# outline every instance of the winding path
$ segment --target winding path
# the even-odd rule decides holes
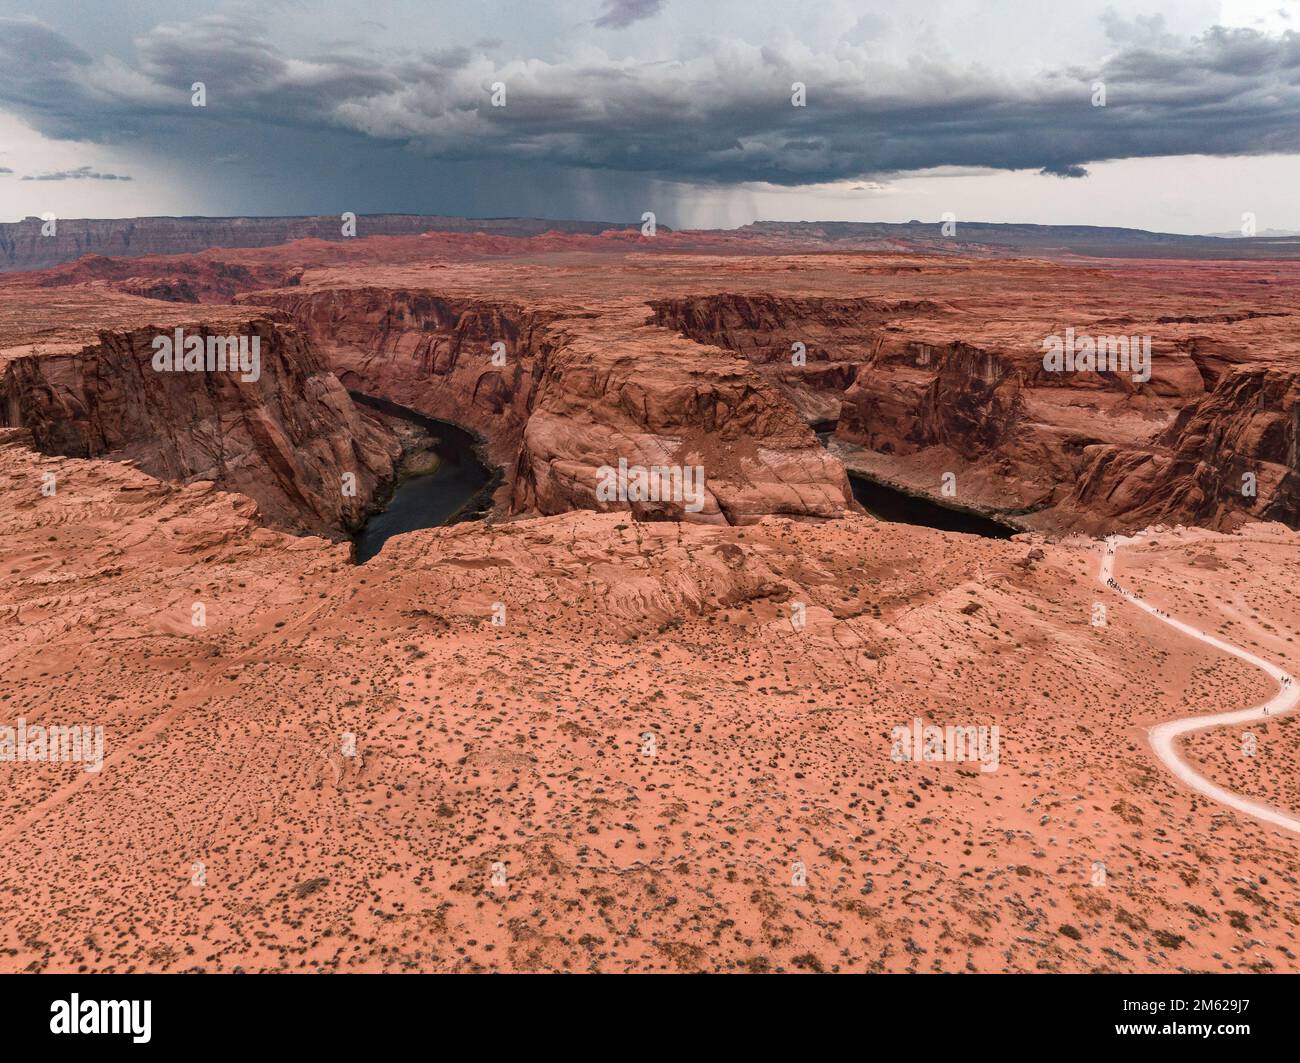
[[[1275,826],[1300,834],[1300,818],[1242,796],[1215,784],[1198,773],[1177,755],[1174,742],[1180,735],[1213,727],[1270,719],[1290,714],[1300,709],[1300,686],[1290,674],[1268,661],[1166,614],[1122,587],[1112,576],[1117,547],[1141,540],[1141,535],[1131,537],[1112,536],[1106,539],[1098,578],[1100,582],[1134,605],[1185,635],[1245,661],[1263,670],[1279,684],[1279,693],[1264,703],[1236,711],[1190,717],[1161,723],[1149,729],[1149,740],[1155,754],[1176,777],[1196,791],[1228,807]]]

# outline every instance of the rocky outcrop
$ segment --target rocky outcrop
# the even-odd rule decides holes
[[[887,345],[857,373],[852,386],[846,392],[836,435],[884,453],[909,453],[932,446],[950,447],[974,459],[992,451],[1016,434],[1023,412],[1023,377],[1015,365],[1000,356],[959,342],[940,347],[916,343]]]
[[[673,329],[696,341],[733,351],[749,360],[774,384],[810,425],[837,421],[842,395],[856,377],[860,365],[875,358],[886,338],[885,324],[894,319],[939,311],[933,302],[912,300],[885,301],[862,298],[793,297],[763,293],[722,293],[651,301],[651,324]]]
[[[1228,530],[1250,520],[1278,521],[1294,527],[1300,524],[1300,370],[1248,365],[1224,373],[1210,395],[1181,411],[1174,424],[1148,447],[1095,446],[1085,451],[1086,465],[1077,487],[1061,505],[1081,522],[1110,527],[1139,528],[1157,522],[1181,522]]]
[[[507,481],[498,502],[510,514],[557,513],[577,508],[629,509],[641,515],[720,523],[746,523],[774,513],[814,519],[838,516],[855,508],[841,464],[818,446],[815,437],[777,388],[736,355],[685,341],[645,322],[644,306],[627,302],[595,312],[452,296],[423,289],[366,287],[251,292],[237,297],[239,303],[273,306],[291,316],[330,359],[331,366],[347,387],[473,429],[486,439],[489,456],[505,470]],[[701,466],[707,483],[703,499],[600,499],[595,490],[600,468],[616,468],[621,458],[630,466]],[[492,360],[496,343],[505,344],[498,365]]]
[[[360,411],[303,335],[291,326],[264,318],[250,318],[238,327],[238,334],[258,341],[259,367],[256,381],[229,370],[164,372],[153,369],[153,339],[172,330],[148,327],[100,332],[97,342],[63,353],[35,351],[9,358],[0,377],[0,424],[28,429],[37,448],[49,454],[130,461],[156,477],[184,482],[206,480],[255,499],[264,520],[284,529],[338,535],[360,524],[377,489],[391,479],[400,448],[390,432]],[[209,327],[198,321],[183,328],[188,335],[232,335],[231,322]]]
[[[629,509],[643,517],[735,524],[751,523],[769,514],[814,519],[838,517],[856,509],[842,464],[818,445],[815,435],[789,403],[744,360],[721,350],[700,347],[639,323],[636,307],[591,320],[575,319],[554,327],[556,339],[538,375],[536,394],[513,478],[512,511],[551,514],[574,508]],[[602,499],[597,492],[602,469],[615,469],[622,458],[629,466],[701,469],[705,485],[700,499]]]
[[[756,362],[782,361],[789,365],[790,345],[797,340],[806,346],[808,361],[860,361],[872,354],[878,338],[872,332],[894,319],[938,312],[942,308],[928,300],[876,300],[865,298],[796,297],[764,293],[721,293],[653,300],[650,323],[675,330],[692,339],[733,350]]]
[[[966,500],[992,512],[1016,511],[1038,503],[1072,473],[1081,445],[1066,446],[1048,417],[1041,421],[1026,416],[1026,390],[1036,382],[1030,361],[956,339],[916,340],[906,332],[950,319],[955,308],[933,299],[880,299],[721,294],[656,301],[652,321],[704,343],[713,343],[744,355],[791,403],[810,425],[835,429],[835,451],[862,472],[896,481],[906,460],[919,475],[915,488],[931,493],[941,470],[961,469]]]
[[[207,257],[120,259],[89,255],[39,276],[37,286],[51,288],[75,285],[103,286],[132,295],[164,301],[188,303],[229,303],[238,292],[261,288],[293,286],[301,280],[302,268],[275,265],[231,263]]]
[[[550,346],[544,328],[555,314],[529,311],[514,303],[447,297],[427,290],[364,287],[259,292],[237,297],[236,302],[275,307],[289,315],[328,359],[331,367],[347,389],[395,402],[424,414],[469,428],[488,440],[489,457],[500,466],[511,466],[518,451],[539,367],[538,358]],[[504,343],[504,353],[494,361],[494,344]]]
[[[934,344],[892,336],[873,360],[863,365],[845,395],[835,438],[853,467],[933,492],[941,475],[950,471],[957,479],[960,500],[991,514],[1031,514],[1033,524],[1056,528],[1069,518],[1055,510],[1075,488],[1091,460],[1091,447],[1141,447],[1171,422],[1178,410],[1204,395],[1202,376],[1187,353],[1167,348],[1150,382],[1136,383],[1120,373],[1045,373],[1038,350],[985,349],[960,340]]]
[[[1286,415],[1277,385],[1255,387],[1238,374],[1256,355],[1241,331],[1263,324],[1289,335],[1291,312],[1256,308],[1201,313],[1095,314],[1077,333],[1102,336],[1144,337],[1152,346],[1149,380],[1126,371],[1049,371],[1042,360],[1044,338],[1073,328],[1057,317],[1036,325],[1000,320],[971,321],[967,309],[935,299],[793,297],[758,293],[678,297],[651,302],[653,323],[741,354],[787,397],[808,423],[834,428],[833,451],[854,471],[932,496],[945,479],[957,493],[949,499],[993,516],[1026,517],[1033,526],[1097,529],[1160,520],[1179,520],[1223,528],[1246,516],[1295,522],[1295,479],[1282,474]],[[1240,478],[1252,469],[1258,482],[1258,501],[1243,499]]]

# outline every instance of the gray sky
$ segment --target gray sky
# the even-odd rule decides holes
[[[1153,3],[1021,0],[819,0],[803,3],[762,0],[504,0],[476,3],[198,0],[0,0],[0,219],[52,212],[62,217],[167,214],[284,214],[401,211],[489,216],[530,215],[636,221],[646,209],[673,226],[732,226],[758,219],[935,220],[948,210],[965,220],[1125,225],[1179,232],[1234,231],[1249,210],[1261,229],[1300,229],[1300,4],[1295,0],[1159,0]],[[192,83],[202,81],[207,106],[192,107]],[[805,85],[806,107],[791,106],[793,83]],[[494,85],[504,85],[504,106],[493,106]]]

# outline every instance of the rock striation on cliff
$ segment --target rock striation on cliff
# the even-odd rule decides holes
[[[263,519],[277,527],[339,536],[362,523],[377,490],[392,479],[400,447],[391,432],[359,409],[303,334],[284,320],[227,312],[221,316],[101,329],[92,339],[0,350],[0,424],[28,429],[36,448],[47,454],[126,461],[159,478],[188,482],[204,480],[256,500]],[[173,338],[178,328],[184,336],[233,342],[257,352],[255,373],[221,369],[161,372],[155,365],[157,337]]]

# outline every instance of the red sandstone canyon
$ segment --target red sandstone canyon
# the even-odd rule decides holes
[[[793,5],[730,0],[488,0],[484,3],[0,0],[0,967],[6,1048],[23,1061],[58,1046],[365,1056],[448,1027],[494,1056],[540,1042],[708,1052],[699,1013],[728,1058],[779,1027],[800,1057],[852,1032],[954,1048],[963,1033],[1015,1055],[1123,1040],[1289,1050],[1300,938],[1300,17],[1293,2],[838,0]]]
[[[1297,834],[1188,787],[1154,754],[1146,732],[1161,722],[1266,702],[1276,685],[1258,667],[1192,641],[1097,581],[1107,544],[1125,592],[1291,672],[1300,671],[1293,631],[1299,608],[1300,262],[1124,259],[830,246],[716,233],[615,232],[426,233],[122,258],[99,256],[0,278],[0,477],[4,491],[1,703],[29,728],[92,721],[104,727],[103,762],[4,765],[4,834],[25,842],[0,873],[0,962],[7,971],[637,971],[1046,972],[1297,971]],[[392,536],[362,565],[352,538],[391,495],[411,445],[393,408],[461,427],[492,478],[473,517]],[[1294,717],[1192,731],[1176,748],[1198,777],[1292,817],[1298,815]],[[1150,375],[1044,372],[1043,338],[1065,330],[1150,336]],[[155,372],[155,337],[176,333],[258,337],[260,374]],[[600,467],[701,465],[706,476],[698,500],[599,498]],[[914,726],[998,727],[997,762],[899,756],[897,736]],[[1000,526],[997,537],[881,519],[855,500],[855,482]]]

